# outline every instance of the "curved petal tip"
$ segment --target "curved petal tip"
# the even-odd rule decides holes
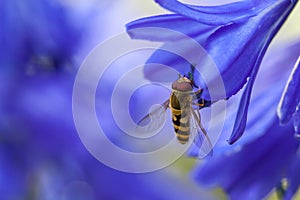
[[[277,114],[280,120],[280,123],[284,124],[288,123],[293,116],[300,101],[300,55],[289,78],[283,93],[279,104],[277,110]]]

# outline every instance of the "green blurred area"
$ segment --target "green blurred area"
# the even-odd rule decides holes
[[[300,14],[300,4],[298,3],[291,14],[274,39],[272,45],[276,45],[281,43],[295,41],[295,40],[300,38],[300,28],[299,24]]]

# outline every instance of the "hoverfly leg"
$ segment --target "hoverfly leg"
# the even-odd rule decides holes
[[[200,109],[207,107],[209,107],[215,102],[205,100],[203,99],[199,99],[197,103],[195,102],[192,103],[193,106],[196,106]]]
[[[199,110],[200,109],[196,109],[196,111],[198,115],[198,123],[200,128],[203,133],[207,136],[207,133],[203,126],[201,122],[201,116]]]
[[[197,90],[195,93],[194,91],[194,95],[196,95],[198,97],[197,95],[201,94],[203,90],[204,89],[201,89]]]
[[[199,106],[201,108],[205,106],[205,101],[202,99],[201,98],[198,102],[198,103],[193,102],[193,105]],[[200,102],[200,103],[199,104],[199,102]]]
[[[197,100],[201,98],[200,97],[203,91],[203,89],[200,89],[192,93],[192,98],[193,100]]]

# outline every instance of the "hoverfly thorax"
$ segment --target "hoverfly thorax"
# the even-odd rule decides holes
[[[177,113],[180,112],[181,112],[182,109],[189,108],[189,107],[191,104],[192,99],[191,96],[193,89],[192,83],[191,80],[184,76],[185,77],[179,77],[176,81],[172,83],[172,92],[170,96],[170,108],[174,108],[171,110]]]
[[[174,128],[177,138],[180,143],[184,144],[189,140],[190,132],[190,112],[192,103],[192,99],[193,85],[191,80],[184,76],[185,77],[181,77],[172,84],[172,92],[170,96],[170,104],[169,106],[172,112],[172,120]]]

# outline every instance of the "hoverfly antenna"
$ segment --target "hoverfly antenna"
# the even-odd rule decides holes
[[[191,64],[190,66],[191,70],[188,74],[188,77],[191,81],[193,87],[198,88],[200,88],[195,84],[194,79],[195,66],[197,66],[195,64]]]
[[[196,64],[192,64],[190,66],[192,74],[193,72],[194,74]]]
[[[188,72],[188,76],[186,77],[190,78],[188,79],[192,81],[193,79],[193,74],[190,72]]]

